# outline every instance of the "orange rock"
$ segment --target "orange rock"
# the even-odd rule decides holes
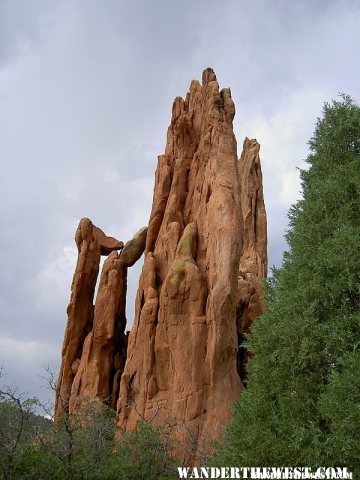
[[[148,227],[141,230],[126,245],[106,235],[86,218],[81,221],[76,234],[79,256],[73,282],[57,397],[57,415],[62,414],[61,399],[65,399],[71,410],[76,410],[82,397],[98,398],[117,408],[120,432],[132,430],[140,418],[165,424],[188,452],[185,463],[195,462],[208,438],[216,436],[229,419],[229,406],[239,395],[245,378],[247,354],[242,345],[245,333],[264,308],[260,283],[267,273],[267,233],[258,142],[246,138],[240,160],[237,156],[237,147],[232,125],[235,109],[229,88],[220,90],[213,69],[203,71],[202,85],[193,79],[185,100],[179,97],[174,100],[165,153],[159,156],[155,179],[153,203]],[[134,324],[128,339],[124,332],[126,323],[125,313],[127,269],[139,259],[145,248],[145,257],[136,299]],[[100,254],[109,255],[104,264],[94,311],[93,297],[99,266]]]
[[[100,246],[91,221],[85,218],[80,221],[75,235],[75,239],[78,249],[78,258],[71,288],[71,297],[70,302],[67,308],[68,320],[64,340],[62,352],[62,362],[57,386],[56,403],[56,416],[59,418],[68,406],[72,382],[74,377],[74,373],[77,369],[78,365],[76,365],[81,356],[84,341],[86,336],[92,327],[93,317],[93,299],[99,267],[100,259]]]
[[[99,228],[95,226],[93,226],[93,232],[99,244],[101,251],[101,255],[108,255],[113,251],[122,249],[124,246],[123,242],[121,241],[116,240],[115,238],[106,236],[104,232]]]
[[[127,344],[125,335],[126,319],[125,313],[126,299],[126,268],[120,256],[114,250],[105,261],[102,271],[95,306],[93,325],[84,342],[80,363],[72,384],[70,402],[70,411],[76,410],[77,405],[83,397],[98,398],[108,404],[112,405],[113,383],[114,376],[117,370],[122,371],[125,361],[126,348]],[[118,357],[122,357],[123,361],[119,363]]]
[[[244,243],[239,265],[237,313],[237,328],[239,343],[237,360],[239,375],[243,381],[246,377],[246,362],[248,353],[241,344],[244,340],[244,336],[249,330],[252,323],[265,310],[260,281],[267,276],[267,223],[263,192],[262,175],[259,154],[260,146],[255,139],[251,140],[245,138],[243,146],[243,151],[239,163],[239,174],[241,186],[241,207],[244,225],[243,236]]]
[[[147,228],[145,227],[135,234],[133,238],[126,243],[120,254],[113,250],[104,262],[97,295],[92,329],[85,339],[80,362],[71,388],[70,405],[70,411],[75,411],[84,397],[91,398],[97,398],[115,408],[119,393],[120,381],[126,358],[127,338],[125,334],[126,322],[126,303],[127,267],[132,266],[141,256],[145,247]]]
[[[75,236],[79,254],[76,269],[73,279],[70,302],[67,309],[68,319],[62,353],[62,363],[57,387],[56,404],[56,418],[60,418],[64,411],[68,411],[70,405],[78,394],[74,395],[76,380],[83,376],[85,358],[91,366],[86,369],[88,375],[94,372],[94,362],[100,361],[99,367],[102,363],[111,362],[111,358],[123,347],[122,337],[126,322],[125,315],[126,270],[116,251],[123,247],[123,242],[107,236],[86,217],[80,220]],[[113,373],[113,365],[110,369],[106,363],[104,371],[100,369],[100,377],[94,378],[90,388],[84,377],[81,392],[86,391],[86,395],[94,396],[93,392],[100,397],[109,396],[111,391],[106,385],[111,382],[110,377]],[[106,254],[111,252],[110,256],[105,262],[97,299],[97,306],[95,310],[95,321],[93,301],[101,254]],[[97,358],[88,359],[88,348],[93,330],[95,331],[92,354]],[[111,345],[118,341],[115,351],[111,351]]]
[[[266,218],[262,195],[261,172],[256,141],[246,140],[242,159],[238,161],[236,144],[232,124],[235,110],[229,89],[219,90],[215,74],[210,68],[203,72],[203,84],[193,80],[185,100],[179,97],[175,99],[164,154],[159,156],[145,252],[146,256],[136,300],[135,321],[129,337],[127,359],[121,381],[118,405],[119,427],[124,430],[133,430],[139,417],[169,423],[183,442],[191,441],[199,454],[198,440],[206,434],[216,435],[229,418],[229,406],[239,395],[241,388],[238,347],[243,332],[240,327],[247,317],[253,317],[261,311],[259,291],[257,298],[249,286],[243,294],[243,285],[238,283],[239,271],[254,279],[251,288],[266,274]],[[254,229],[247,234],[247,228]]]

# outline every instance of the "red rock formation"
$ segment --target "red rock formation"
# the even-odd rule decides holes
[[[125,335],[126,319],[125,313],[126,299],[126,280],[127,274],[125,265],[119,254],[114,250],[105,261],[101,275],[95,306],[93,323],[92,328],[85,339],[78,367],[71,388],[70,411],[76,409],[78,402],[84,397],[98,398],[105,402],[112,403],[113,389],[117,400],[117,388],[112,384],[116,371],[124,367],[127,344],[127,339]]]
[[[239,375],[243,381],[246,376],[245,366],[248,354],[241,345],[245,335],[256,318],[263,313],[264,305],[260,281],[267,276],[267,224],[262,183],[262,175],[259,154],[260,146],[257,141],[246,138],[243,145],[243,151],[239,163],[239,175],[241,187],[241,207],[244,227],[243,234],[244,243],[239,265],[237,315],[237,327],[239,346],[237,361]]]
[[[75,410],[83,398],[98,398],[116,408],[116,404],[119,393],[120,379],[126,359],[127,338],[125,334],[126,322],[126,316],[125,312],[126,304],[127,268],[133,265],[140,257],[145,247],[147,228],[143,228],[129,241],[125,245],[120,254],[114,251],[106,259],[103,267],[96,299],[94,317],[92,329],[85,340],[78,368],[72,384],[70,402],[70,411]]]
[[[120,379],[126,358],[127,338],[125,334],[126,320],[125,312],[127,268],[135,263],[144,251],[146,238],[146,228],[137,233],[132,240],[126,244],[106,235],[88,219],[81,219],[75,237],[79,253],[76,269],[73,280],[71,297],[68,309],[68,319],[63,348],[61,369],[58,384],[56,402],[56,417],[59,419],[64,411],[74,411],[83,397],[98,398],[115,407],[118,396]],[[101,254],[110,256],[104,262],[94,309],[93,301]],[[121,253],[116,252],[121,249]]]
[[[232,124],[235,110],[229,89],[220,90],[212,69],[205,69],[201,84],[193,80],[185,100],[179,97],[175,99],[164,154],[159,156],[155,179],[154,197],[148,228],[142,229],[125,245],[106,235],[86,218],[81,221],[76,236],[79,256],[73,282],[57,397],[57,417],[61,415],[64,407],[76,410],[83,397],[100,398],[118,409],[120,430],[133,430],[139,418],[167,424],[173,433],[190,450],[192,462],[201,449],[200,442],[216,435],[229,418],[229,406],[239,395],[245,375],[247,353],[242,346],[244,335],[264,308],[260,285],[267,272],[267,252],[266,222],[258,142],[245,138],[241,159],[237,159],[237,147]],[[145,258],[136,299],[135,321],[128,340],[125,334],[126,270],[139,259],[145,248]],[[101,254],[109,255],[104,264],[95,305],[93,299]]]
[[[203,82],[192,81],[186,100],[178,97],[174,101],[171,123],[168,130],[165,153],[159,157],[145,252],[146,256],[136,300],[135,322],[130,334],[126,364],[121,380],[118,408],[120,428],[131,431],[140,417],[170,423],[183,440],[197,440],[200,434],[216,434],[229,418],[228,405],[237,398],[241,389],[240,370],[237,364],[239,337],[261,308],[257,280],[266,275],[266,218],[262,195],[261,172],[256,141],[245,141],[243,154],[239,162],[232,124],[235,110],[229,89],[220,90],[215,75],[211,68],[203,72]]]

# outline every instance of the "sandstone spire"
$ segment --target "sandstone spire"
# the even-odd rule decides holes
[[[135,322],[130,334],[126,363],[122,377],[118,404],[119,426],[125,430],[133,429],[139,417],[164,422],[171,426],[180,438],[195,439],[204,434],[216,434],[229,418],[229,405],[240,393],[244,359],[238,353],[243,333],[262,308],[258,280],[266,276],[266,218],[262,194],[262,180],[258,153],[259,145],[253,140],[245,140],[243,156],[238,162],[236,142],[232,125],[235,110],[229,89],[220,89],[213,69],[205,69],[201,85],[198,81],[192,81],[185,100],[179,97],[175,99],[164,154],[159,156],[155,179],[153,204],[149,222],[145,253],[145,259],[136,300]]]
[[[239,160],[232,122],[235,111],[229,88],[220,89],[213,69],[205,69],[201,84],[193,79],[186,98],[177,97],[174,102],[165,151],[158,159],[152,208],[148,227],[141,230],[126,245],[106,235],[86,218],[81,220],[76,234],[79,256],[72,286],[57,394],[56,414],[59,419],[64,409],[76,410],[83,397],[98,398],[117,409],[120,431],[132,431],[140,418],[165,424],[190,452],[189,461],[194,462],[201,449],[200,442],[217,435],[229,418],[229,406],[239,395],[245,378],[247,354],[242,344],[250,325],[264,310],[260,283],[267,273],[267,244],[266,221],[258,143],[254,140],[245,139],[241,156]],[[129,336],[125,335],[126,321],[125,315],[127,271],[146,250],[135,306],[135,320]],[[101,255],[106,255],[95,304],[93,300]]]
[[[239,265],[237,312],[237,329],[239,345],[237,360],[238,372],[243,381],[246,376],[246,362],[248,354],[241,344],[252,323],[264,310],[260,281],[267,276],[267,224],[262,182],[262,175],[259,154],[260,146],[257,141],[246,138],[243,145],[243,150],[239,163],[239,175],[241,187],[241,208],[243,220],[243,247]]]
[[[79,254],[72,285],[71,299],[67,310],[68,318],[62,353],[62,363],[57,387],[56,404],[56,418],[60,418],[63,412],[75,410],[83,397],[99,398],[115,407],[119,391],[120,377],[125,363],[127,344],[127,336],[125,335],[126,319],[125,313],[127,268],[135,263],[144,251],[147,229],[142,229],[124,246],[123,242],[107,236],[87,218],[80,221],[75,237]],[[100,255],[109,255],[104,264],[97,294],[95,308],[93,304],[95,288],[99,269]]]

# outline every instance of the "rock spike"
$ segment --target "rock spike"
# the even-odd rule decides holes
[[[194,79],[185,98],[175,97],[164,154],[158,157],[152,207],[148,227],[141,230],[126,244],[106,235],[88,219],[81,220],[75,236],[79,254],[72,286],[57,394],[56,414],[58,419],[65,410],[77,410],[84,396],[96,397],[117,409],[119,431],[132,431],[140,418],[165,423],[184,448],[191,441],[193,448],[191,462],[196,463],[203,442],[217,435],[230,417],[229,406],[240,394],[246,374],[247,353],[243,346],[244,336],[264,308],[260,281],[267,275],[267,248],[266,217],[259,152],[260,146],[255,139],[245,139],[241,156],[238,161],[237,146],[232,124],[236,109],[229,88],[220,89],[215,73],[208,67],[202,74],[202,84]],[[126,322],[125,313],[127,269],[139,259],[144,251],[145,257],[136,298],[134,323],[129,336],[125,334]],[[95,307],[93,300],[101,255],[108,255],[103,267]]]
[[[266,216],[263,204],[260,162],[256,142],[245,140],[241,161],[237,157],[237,146],[232,125],[235,109],[229,88],[220,90],[213,69],[203,71],[202,84],[192,80],[185,102],[180,96],[175,99],[164,155],[160,155],[156,172],[153,205],[150,217],[146,249],[147,254],[141,276],[136,302],[135,321],[130,333],[127,359],[121,381],[118,405],[119,425],[125,431],[134,429],[140,415],[147,419],[152,418],[158,407],[162,406],[156,417],[157,421],[171,423],[182,443],[186,445],[190,431],[193,438],[201,439],[206,434],[216,435],[229,419],[229,406],[238,396],[242,388],[242,378],[246,359],[244,354],[239,365],[239,346],[244,332],[240,327],[255,313],[251,302],[261,302],[260,296],[243,295],[244,285],[239,272],[251,268],[254,261],[257,267],[245,274],[246,282],[251,272],[251,288],[259,288],[259,280],[266,275]]]

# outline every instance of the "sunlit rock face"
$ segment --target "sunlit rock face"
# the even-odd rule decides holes
[[[194,445],[194,454],[198,452],[201,439],[216,435],[229,419],[229,405],[239,396],[246,373],[245,366],[247,355],[241,343],[252,322],[264,309],[259,281],[266,276],[267,262],[266,214],[264,205],[258,143],[254,140],[245,139],[243,151],[239,161],[232,123],[235,109],[229,88],[220,89],[213,69],[205,69],[201,83],[192,80],[186,99],[175,98],[164,154],[159,156],[155,179],[153,204],[148,226],[145,251],[145,258],[136,300],[135,321],[130,333],[125,366],[121,378],[118,404],[119,426],[123,431],[132,430],[140,418],[166,424],[183,443]]]
[[[235,109],[229,88],[220,89],[213,69],[205,69],[201,83],[192,80],[186,99],[175,98],[164,154],[159,156],[156,174],[152,209],[147,229],[143,228],[126,244],[106,235],[87,218],[81,220],[75,236],[79,254],[72,285],[56,401],[56,418],[60,421],[63,414],[76,411],[85,397],[96,398],[117,409],[119,432],[134,430],[139,419],[163,424],[187,450],[189,462],[195,462],[209,438],[214,438],[229,419],[229,406],[240,394],[246,375],[247,353],[242,344],[251,324],[263,311],[264,307],[260,282],[267,274],[267,230],[258,142],[245,138],[240,160],[237,155],[237,146],[232,124]],[[136,300],[135,321],[128,337],[125,320],[127,270],[146,252]],[[95,302],[94,297],[101,254],[106,256]]]
[[[71,296],[67,311],[68,319],[62,352],[62,360],[60,373],[57,385],[55,416],[59,422],[64,414],[74,412],[85,398],[97,398],[115,408],[119,393],[120,379],[126,359],[127,344],[125,308],[126,304],[127,268],[133,265],[144,252],[147,228],[143,228],[126,244],[106,235],[88,219],[84,218],[80,221],[75,237],[78,249],[78,258],[71,289]],[[95,305],[94,296],[101,255],[107,256],[102,269]]]

